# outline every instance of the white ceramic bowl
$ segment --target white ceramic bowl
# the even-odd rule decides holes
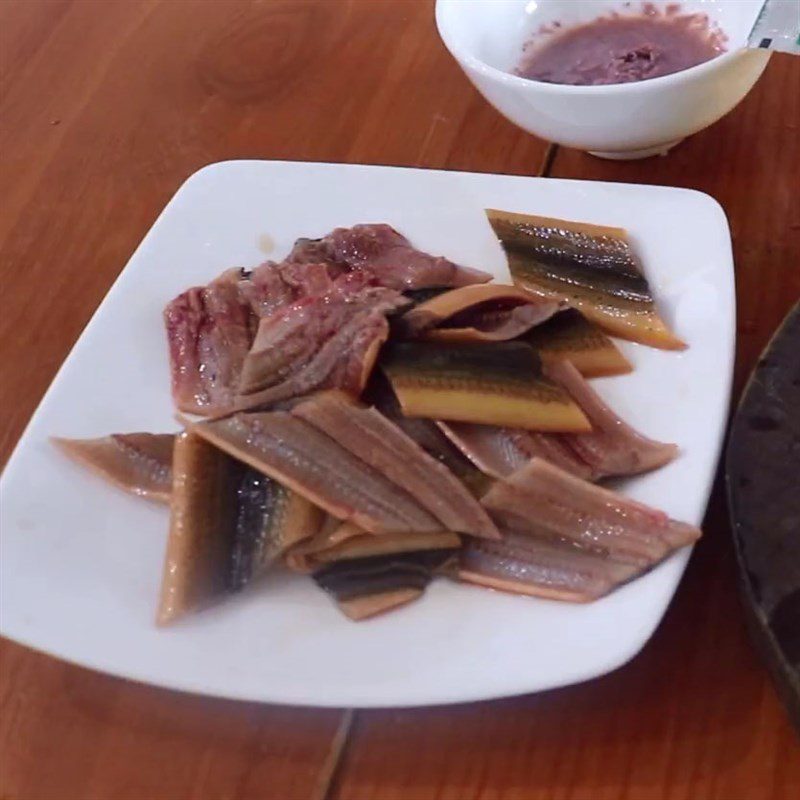
[[[610,11],[635,13],[636,5],[606,0],[436,0],[436,20],[441,39],[480,93],[504,116],[528,132],[563,145],[583,149],[607,158],[635,158],[662,153],[687,136],[708,126],[733,109],[747,94],[763,71],[769,58],[769,51],[742,50],[762,3],[758,0],[689,0],[680,5],[684,13],[704,12],[728,36],[728,51],[707,62],[674,74],[635,83],[597,86],[568,86],[529,80],[511,74],[521,58],[523,45],[543,26],[558,20],[564,27],[590,21]]]

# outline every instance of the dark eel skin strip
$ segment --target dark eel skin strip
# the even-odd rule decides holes
[[[324,517],[322,512],[265,476],[236,460],[192,433],[184,432],[176,437],[170,526],[158,617],[159,624],[167,623],[188,612],[206,607],[241,589],[253,579],[263,574],[285,549],[306,536],[314,536]]]
[[[539,357],[530,346],[521,342],[464,343],[400,342],[384,349],[379,363],[388,377],[405,415],[551,431],[589,431],[591,427],[584,414],[564,390],[543,376]]]
[[[314,580],[326,591],[333,595],[337,600],[347,600],[362,596],[380,593],[395,589],[410,588],[422,589],[426,587],[435,573],[458,551],[454,548],[437,549],[344,560],[324,567],[313,573]]]
[[[283,411],[239,415],[202,423],[187,422],[190,429],[221,449],[297,492],[338,519],[349,519],[371,533],[414,531],[418,532],[441,530],[442,524],[405,491],[356,457],[334,440],[303,420]]]

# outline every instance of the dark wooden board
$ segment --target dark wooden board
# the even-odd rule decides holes
[[[748,383],[732,425],[726,458],[728,499],[745,605],[752,634],[763,653],[796,726],[800,732],[800,305],[799,301],[782,324],[759,359]]]

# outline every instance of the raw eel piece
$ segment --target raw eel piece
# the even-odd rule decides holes
[[[658,468],[672,461],[678,453],[678,446],[660,442],[645,437],[625,422],[610,409],[571,363],[567,361],[555,361],[544,366],[545,374],[564,388],[579,405],[591,422],[592,432],[580,434],[562,434],[561,439],[590,469],[592,478],[633,475]]]
[[[343,522],[335,517],[327,515],[325,521],[318,532],[314,536],[299,543],[288,550],[284,555],[284,561],[287,567],[293,571],[303,573],[310,572],[316,563],[317,554],[335,548],[351,539],[363,536],[374,536],[356,525],[350,521]],[[380,538],[388,537],[393,534],[383,534]]]
[[[228,588],[233,591],[241,589],[255,577],[259,576],[285,552],[297,544],[315,536],[320,529],[326,517],[324,512],[304,497],[263,474],[241,464],[241,475],[237,488],[237,513],[229,575]]]
[[[522,342],[507,342],[472,344],[454,344],[415,342],[401,342],[384,349],[380,362],[391,383],[405,415],[437,419],[499,425],[545,431],[588,431],[591,427],[584,414],[564,390],[541,375],[541,365],[534,350]]]
[[[687,346],[669,330],[657,312],[650,288],[624,229],[494,210],[487,210],[487,216],[507,255],[511,274],[517,286],[538,296],[568,303],[611,334],[662,349],[683,349]]]
[[[572,602],[587,602],[597,599],[641,573],[642,568],[626,563],[619,563],[605,556],[586,551],[568,543],[505,530],[501,541],[492,542],[469,539],[460,554],[459,578],[465,581],[509,592]]]
[[[702,532],[692,525],[672,520],[664,513],[571,475],[539,458],[535,458],[508,478],[494,484],[482,501],[501,527],[570,542],[591,552],[608,556],[619,562],[641,567],[649,567],[660,561],[676,549],[697,540]]]
[[[419,533],[399,533],[376,535],[360,531],[338,543],[329,543],[332,537],[316,536],[311,540],[302,542],[286,554],[285,559],[288,566],[295,571],[308,572],[327,564],[350,559],[445,548],[459,548],[462,542],[457,534],[449,532]]]
[[[545,364],[558,360],[568,360],[586,377],[612,376],[632,372],[632,366],[611,339],[597,326],[585,318],[582,313],[574,309],[569,309],[555,315],[545,322],[526,332],[521,338],[535,349]]]
[[[522,429],[452,422],[438,425],[469,459],[480,469],[489,475],[500,478],[508,476],[535,457],[539,457],[583,479],[598,480],[604,477],[633,475],[661,467],[677,456],[678,446],[652,440],[639,433],[616,415],[602,400],[569,361],[555,361],[544,366],[545,374],[565,389],[578,404],[593,425],[589,433],[536,433]]]
[[[285,261],[280,263],[268,262],[260,265],[242,277],[238,284],[239,291],[249,302],[255,314],[259,317],[266,317],[278,311],[283,307],[305,296],[324,294],[332,289],[339,272],[331,269],[325,263],[297,263]]]
[[[373,276],[380,285],[395,289],[406,290],[439,287],[454,287],[487,282],[492,276],[481,271],[461,266],[441,257],[432,256],[413,247],[407,239],[387,224],[360,224],[349,228],[337,228],[322,240],[331,261],[337,264],[345,264],[349,269],[364,271]]]
[[[522,429],[456,422],[440,422],[439,427],[460,450],[468,458],[483,472],[495,478],[505,478],[526,464],[534,457],[539,457],[581,478],[590,479],[593,475],[592,470],[568,444],[568,434],[539,433]],[[573,435],[577,437],[594,435],[590,433]]]
[[[379,370],[374,372],[365,394],[365,399],[376,407],[385,417],[391,421],[430,455],[443,464],[462,482],[474,497],[482,497],[491,482],[490,478],[474,466],[448,439],[433,420],[404,416],[396,397],[386,377]]]
[[[352,619],[362,619],[405,603],[420,596],[435,574],[453,560],[457,550],[450,547],[443,548],[348,559],[329,564],[314,572],[313,576],[318,585],[333,596],[342,611]]]
[[[203,415],[225,413],[232,406],[238,388],[243,363],[251,345],[253,333],[253,315],[249,303],[241,294],[235,282],[224,276],[207,286],[191,288],[171,301],[163,311],[169,346],[173,400],[180,411]]]
[[[340,388],[356,395],[362,390],[369,376],[380,346],[388,338],[389,330],[385,315],[409,303],[407,299],[393,290],[367,285],[362,277],[347,275],[337,280],[331,291],[318,295],[308,295],[261,319],[254,342],[244,362],[236,406],[238,410],[257,407],[305,394],[320,388]]]
[[[94,439],[72,439],[53,437],[51,441],[68,456],[126,491],[145,498],[165,503],[169,502],[172,486],[172,461],[174,434],[129,433],[111,435]]]
[[[503,341],[517,337],[551,318],[560,309],[560,304],[554,301],[544,300],[511,286],[495,284],[483,284],[463,287],[443,293],[417,305],[401,318],[403,332],[413,338],[419,337],[431,341]]]
[[[292,410],[292,414],[317,428],[376,471],[405,490],[442,523],[442,529],[466,533],[481,537],[498,538],[499,534],[485,511],[459,480],[441,463],[427,453],[401,430],[375,409],[358,407],[338,393],[325,393],[299,404]]]
[[[363,462],[315,427],[285,411],[267,413],[239,414],[222,419],[200,423],[188,423],[190,430],[221,449],[297,492],[338,519],[349,519],[362,528],[373,533],[414,531],[421,532],[442,530],[442,524],[405,491]]]
[[[167,623],[186,613],[215,603],[262,574],[285,550],[304,538],[315,535],[322,522],[323,514],[309,503],[189,432],[182,432],[175,439],[170,529],[164,568],[158,618],[159,624]]]
[[[400,589],[359,596],[337,602],[339,609],[349,618],[354,621],[358,621],[370,618],[386,612],[406,605],[422,596],[424,589],[408,588],[404,589]]]

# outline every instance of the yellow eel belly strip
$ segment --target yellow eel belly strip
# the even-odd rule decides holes
[[[624,229],[487,209],[488,220],[506,252],[512,278],[517,286],[540,297],[565,302],[581,311],[587,318],[611,334],[662,349],[683,349],[687,346],[670,331],[657,312],[650,288]]]
[[[391,383],[404,414],[408,416],[516,427],[532,430],[584,432],[591,429],[590,423],[577,404],[559,387],[541,374],[541,364],[535,352],[529,345],[519,342],[508,342],[476,344],[446,344],[419,342],[404,342],[392,346],[382,354],[381,365]]]

